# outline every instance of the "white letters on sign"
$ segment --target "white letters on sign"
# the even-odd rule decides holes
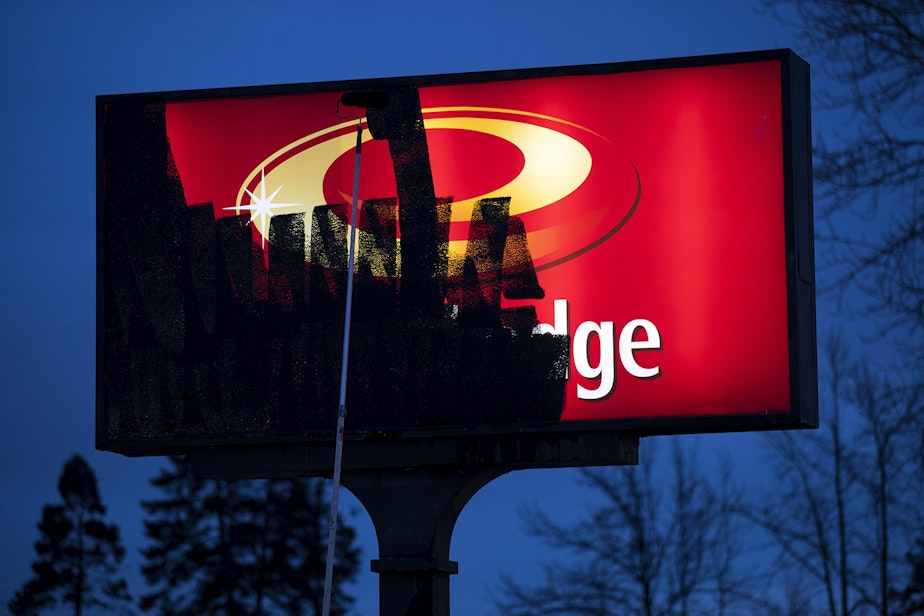
[[[588,320],[578,325],[573,334],[571,353],[575,368],[581,377],[598,381],[595,388],[591,389],[578,384],[577,389],[578,398],[586,400],[604,399],[613,393],[616,385],[616,341],[614,335],[615,329],[613,321],[592,322]],[[618,354],[620,363],[631,376],[638,378],[653,378],[661,373],[658,365],[647,367],[641,365],[635,355],[636,350],[656,350],[661,348],[661,334],[651,321],[644,319],[632,319],[620,331],[618,341]],[[556,299],[554,303],[554,324],[539,324],[538,332],[544,334],[567,335],[569,330],[568,313],[568,303],[566,299]],[[599,346],[599,357],[595,365],[591,365],[590,356],[591,343],[595,337]],[[643,338],[635,339],[640,329],[644,332]]]

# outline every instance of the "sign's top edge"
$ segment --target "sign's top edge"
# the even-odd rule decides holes
[[[189,100],[215,98],[259,96],[332,91],[377,87],[390,87],[416,85],[441,85],[446,84],[512,80],[545,77],[635,72],[639,71],[755,62],[771,60],[804,61],[789,48],[690,56],[645,60],[513,69],[501,69],[482,71],[391,77],[363,78],[318,82],[261,85],[111,94],[102,94],[97,96],[98,103],[107,103],[125,99]]]

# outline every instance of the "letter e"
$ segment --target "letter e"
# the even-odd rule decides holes
[[[634,355],[634,350],[645,349],[661,349],[661,339],[659,331],[652,322],[644,319],[636,319],[631,321],[622,329],[619,339],[619,353],[621,363],[631,375],[640,378],[651,378],[660,375],[660,367],[644,368],[637,361]],[[647,340],[634,340],[634,334],[639,328],[644,329]]]

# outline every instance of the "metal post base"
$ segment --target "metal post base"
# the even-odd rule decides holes
[[[392,616],[450,616],[449,576],[458,572],[458,564],[449,559],[451,536],[455,523],[464,506],[479,489],[495,478],[507,472],[510,468],[495,468],[455,470],[436,468],[408,470],[398,469],[343,472],[343,483],[361,502],[372,519],[378,538],[379,558],[372,561],[372,570],[380,575],[380,614]]]

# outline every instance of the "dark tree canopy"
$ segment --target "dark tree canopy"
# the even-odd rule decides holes
[[[324,588],[328,504],[322,479],[296,479],[249,481],[221,481],[201,479],[191,473],[185,458],[170,458],[171,465],[150,482],[162,491],[162,498],[142,503],[146,511],[145,527],[150,543],[144,550],[143,572],[152,590],[141,598],[141,608],[155,613],[192,616],[238,614],[320,615]],[[341,525],[337,546],[331,614],[345,614],[353,600],[343,586],[356,575],[359,551],[354,545],[355,531],[347,525]]]
[[[40,539],[34,544],[38,558],[32,563],[33,575],[7,605],[12,614],[39,614],[41,610],[63,604],[72,607],[74,614],[78,616],[88,609],[98,607],[108,613],[128,612],[130,599],[124,578],[119,575],[119,566],[125,554],[118,527],[104,522],[105,508],[102,503],[93,471],[81,456],[75,455],[65,463],[57,487],[63,503],[45,506],[39,525]]]
[[[907,584],[902,590],[895,593],[899,606],[896,616],[911,616],[924,614],[924,538],[918,538],[914,551],[908,553],[907,558],[912,567],[910,579]]]

